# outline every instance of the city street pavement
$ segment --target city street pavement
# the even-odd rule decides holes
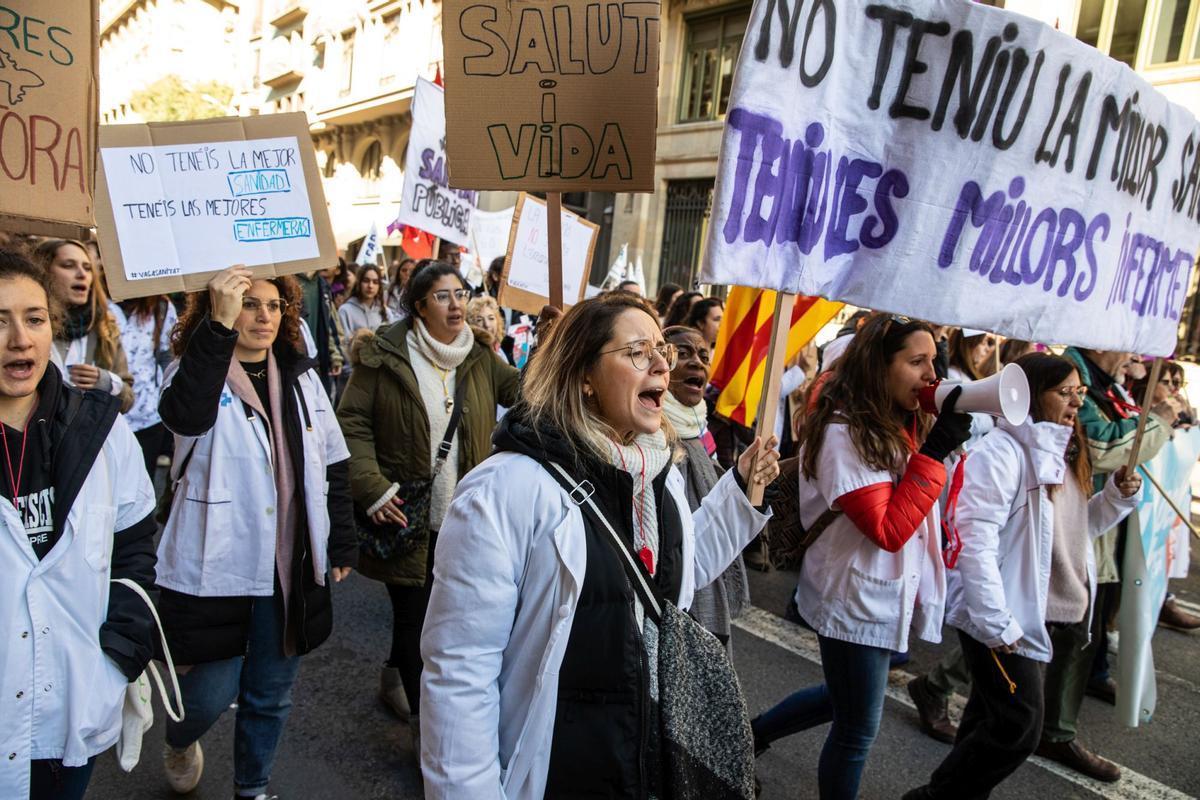
[[[379,665],[390,639],[390,611],[383,586],[356,575],[335,588],[335,632],[328,643],[304,659],[294,696],[294,706],[275,766],[271,790],[283,800],[361,798],[404,800],[423,796],[406,728],[384,711],[375,698]],[[1126,768],[1126,778],[1114,785],[1098,784],[1036,759],[1024,765],[991,795],[998,800],[1067,800],[1103,797],[1115,800],[1175,800],[1200,795],[1200,761],[1196,743],[1200,728],[1200,633],[1184,634],[1159,628],[1153,643],[1158,674],[1158,711],[1152,724],[1131,731],[1115,722],[1113,708],[1088,697],[1080,721],[1080,740]],[[752,573],[752,594],[756,608],[740,620],[734,635],[735,660],[753,716],[796,689],[822,681],[812,634],[780,619],[795,581],[795,574],[775,572],[767,574]],[[903,687],[907,677],[930,669],[939,657],[938,647],[916,642],[910,663],[893,672],[882,728],[868,760],[860,796],[865,800],[897,800],[905,791],[924,782],[949,748],[921,735]],[[758,762],[764,800],[817,798],[816,769],[826,729],[821,727],[776,743]],[[122,773],[111,753],[101,756],[88,796],[95,800],[174,797],[161,771],[162,708],[143,746],[143,762],[129,775]],[[203,800],[232,796],[232,738],[234,715],[231,709],[204,739],[206,770],[201,786],[188,797]],[[1200,607],[1200,559],[1193,547],[1192,579],[1171,583],[1180,600]]]

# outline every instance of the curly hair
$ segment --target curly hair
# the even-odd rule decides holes
[[[810,398],[811,411],[800,435],[804,450],[802,466],[804,476],[811,480],[816,476],[826,429],[830,424],[845,421],[857,454],[872,469],[895,472],[902,469],[912,451],[906,423],[911,423],[917,443],[922,442],[933,422],[929,414],[919,410],[909,415],[898,415],[887,385],[889,367],[894,357],[902,350],[911,335],[923,332],[933,337],[933,330],[929,323],[881,314],[874,314],[860,329],[825,381],[814,388],[816,398]]]
[[[91,322],[88,333],[97,333],[94,360],[97,365],[108,368],[114,364],[116,352],[120,346],[120,327],[108,308],[108,298],[99,269],[93,265],[94,271],[88,302],[91,310]],[[83,242],[73,239],[48,239],[40,243],[34,250],[32,260],[35,265],[42,270],[46,278],[45,285],[51,288],[51,298],[54,299],[52,274],[51,270],[60,249],[68,245],[78,247],[91,262],[88,247]],[[58,323],[66,310],[61,300],[56,300],[56,336],[61,335],[62,329]]]
[[[302,301],[302,292],[296,280],[288,275],[274,278],[258,278],[254,280],[265,280],[274,285],[287,305],[283,312],[276,343],[282,340],[292,347],[298,354],[304,354],[306,350],[300,327],[303,323],[300,317]],[[211,299],[207,289],[188,294],[185,307],[172,331],[170,340],[173,354],[177,357],[182,356],[194,330],[211,313]]]

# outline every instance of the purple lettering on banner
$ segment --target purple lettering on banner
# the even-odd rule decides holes
[[[838,165],[838,177],[840,200],[836,205],[836,212],[825,242],[824,254],[826,262],[836,256],[855,252],[859,247],[858,241],[846,238],[850,219],[868,208],[868,202],[858,191],[860,183],[864,177],[877,178],[883,173],[883,167],[877,163],[860,159],[851,160],[843,157]]]
[[[737,131],[741,137],[730,210],[723,232],[726,242],[731,244],[737,241],[741,232],[743,211],[745,206],[746,193],[752,169],[755,165],[755,156],[758,146],[759,139],[769,134],[779,137],[782,131],[782,124],[766,116],[753,113],[740,108],[735,108],[728,114],[727,127]]]

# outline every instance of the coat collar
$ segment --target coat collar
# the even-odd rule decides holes
[[[1063,482],[1066,472],[1066,461],[1065,454],[1073,432],[1072,428],[1052,422],[1034,422],[1030,418],[1020,425],[1014,425],[1002,418],[998,421],[998,427],[1014,439],[1022,447],[1039,485],[1057,485]]]

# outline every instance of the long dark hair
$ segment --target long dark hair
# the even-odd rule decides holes
[[[36,265],[20,250],[8,248],[0,248],[0,280],[9,280],[22,277],[30,280],[41,287],[46,294],[47,300],[47,307],[51,314],[52,321],[57,325],[58,303],[53,295],[49,273]]]
[[[1044,392],[1054,389],[1074,374],[1082,380],[1076,365],[1068,359],[1049,353],[1029,353],[1013,362],[1021,367],[1027,378],[1030,389],[1030,416],[1035,421],[1046,421],[1046,413],[1042,403],[1042,396]],[[1076,417],[1072,439],[1072,446],[1068,448],[1067,462],[1086,496],[1092,494],[1092,470],[1087,440],[1080,422]]]
[[[948,345],[950,356],[950,365],[957,368],[963,372],[968,380],[979,380],[987,376],[984,372],[975,366],[972,360],[971,351],[983,338],[992,334],[984,333],[966,337],[961,329],[956,328],[951,331],[948,341]]]
[[[672,299],[675,294],[683,291],[683,287],[674,283],[665,283],[660,287],[655,301],[654,306],[659,316],[665,318],[669,310]]]
[[[433,285],[445,276],[455,276],[464,289],[469,289],[467,282],[458,269],[449,263],[430,259],[419,261],[406,286],[402,302],[405,310],[411,319],[424,318],[418,311],[418,305],[424,302]]]
[[[919,409],[905,420],[895,413],[895,402],[888,389],[887,382],[890,364],[913,334],[923,332],[933,338],[933,329],[927,322],[875,313],[859,330],[827,379],[815,389],[816,399],[808,401],[811,409],[800,435],[804,450],[802,467],[805,477],[812,480],[818,472],[820,454],[827,427],[836,422],[845,422],[858,455],[871,468],[884,471],[897,471],[903,467],[911,453],[912,441],[905,423],[910,421],[917,444],[922,441],[932,423],[931,416]]]
[[[364,297],[362,291],[363,279],[368,272],[374,272],[380,288],[373,303],[381,310],[386,309],[385,296],[382,285],[383,277],[381,269],[372,263],[359,267],[355,273],[355,280],[354,287],[351,293],[351,297],[358,300],[363,306],[367,307],[368,302]]]
[[[723,302],[719,298],[707,297],[696,302],[688,313],[686,320],[686,326],[699,330],[706,321],[709,313],[712,308],[717,307],[724,308]]]
[[[687,317],[691,307],[693,299],[698,299],[704,297],[701,293],[692,291],[683,293],[672,303],[663,323],[663,327],[669,327],[686,324]]]
[[[264,278],[276,287],[281,298],[286,302],[275,343],[282,341],[288,344],[298,353],[302,354],[306,352],[305,344],[300,330],[301,317],[302,292],[296,280],[289,276]],[[171,333],[171,345],[173,354],[177,357],[182,356],[194,330],[211,312],[211,299],[207,289],[188,294],[185,307]]]

